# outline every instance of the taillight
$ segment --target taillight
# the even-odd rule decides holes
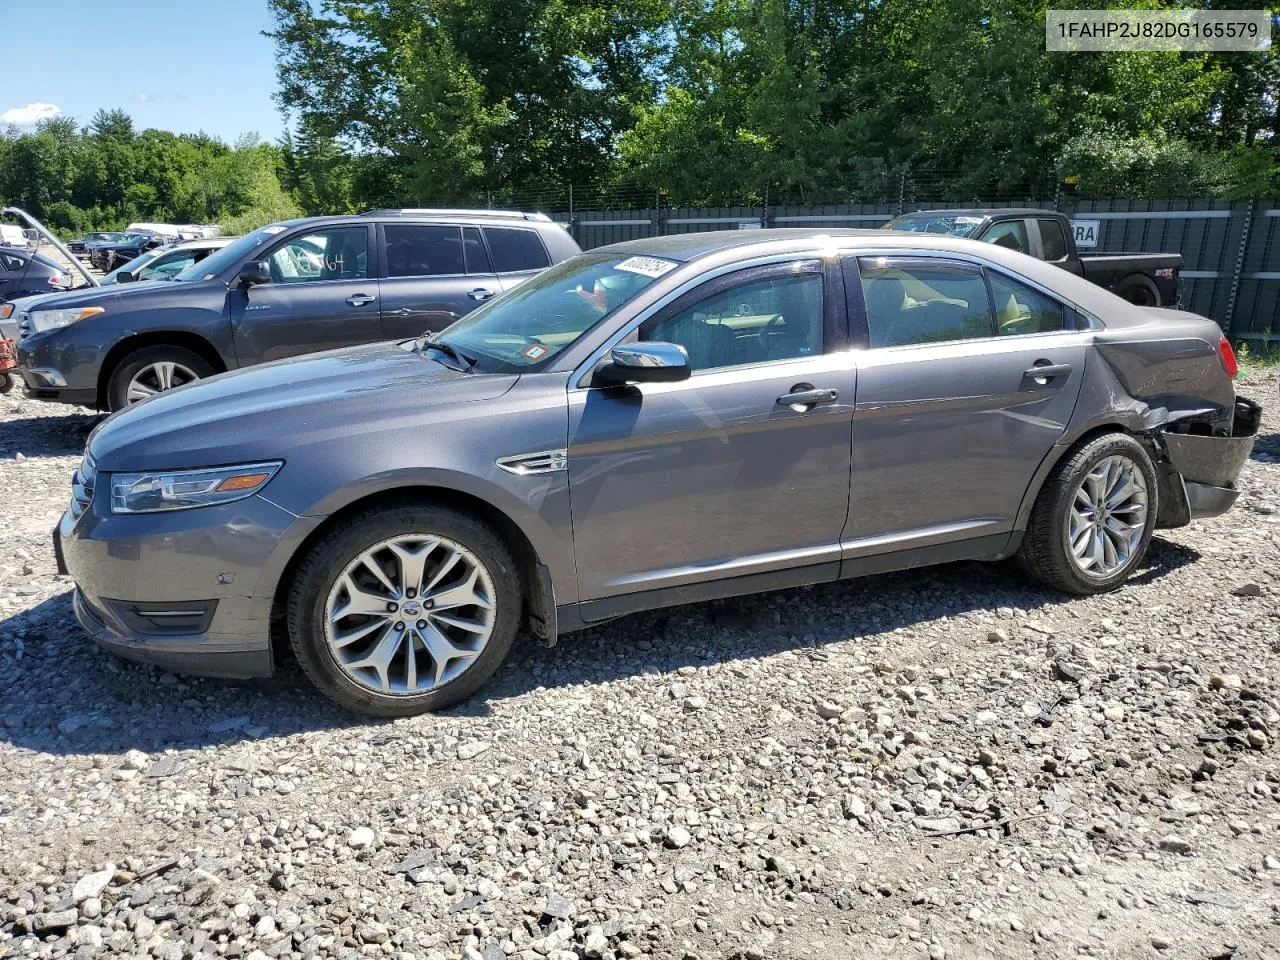
[[[1232,346],[1225,336],[1220,338],[1218,348],[1221,363],[1228,376],[1233,379],[1238,375],[1238,366]]]

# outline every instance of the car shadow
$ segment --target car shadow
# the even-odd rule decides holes
[[[442,715],[461,718],[485,716],[495,703],[548,687],[588,686],[643,673],[770,656],[789,650],[817,659],[827,658],[826,645],[850,639],[875,638],[930,620],[1004,607],[1037,612],[1047,619],[1073,599],[1029,584],[1008,565],[967,562],[634,614],[563,638],[550,650],[530,640],[519,642],[511,658],[481,694]],[[313,730],[351,728],[355,736],[394,722],[349,714],[316,694],[291,660],[271,680],[241,681],[179,677],[125,660],[99,649],[73,620],[69,590],[0,622],[0,739],[20,748],[61,755],[119,754],[128,751],[195,750],[236,740],[280,738]],[[1156,537],[1134,583],[1151,583],[1200,557],[1191,549]],[[17,638],[23,639],[22,659],[14,659]]]
[[[75,413],[53,416],[0,419],[0,457],[12,457],[21,452],[27,459],[81,455],[91,431],[105,418],[104,414]]]
[[[1270,434],[1258,434],[1250,457],[1255,460],[1259,459],[1259,455],[1270,457],[1280,457],[1280,434],[1274,433]]]

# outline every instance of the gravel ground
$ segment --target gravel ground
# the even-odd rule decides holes
[[[0,956],[304,957],[497,958],[1102,957],[1280,957],[1280,770],[1275,763],[1280,671],[1280,419],[1271,408],[1233,514],[1159,535],[1136,582],[1112,596],[1069,600],[1028,587],[1005,568],[970,563],[636,616],[566,638],[554,649],[523,645],[482,699],[445,714],[386,723],[348,717],[311,692],[295,668],[269,683],[180,679],[100,653],[72,622],[68,581],[55,575],[49,540],[93,417],[12,397],[0,398],[0,509],[8,533],[0,576]],[[1240,392],[1275,402],[1275,375],[1253,374]]]

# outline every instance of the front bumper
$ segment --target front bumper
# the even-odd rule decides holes
[[[154,514],[116,515],[99,513],[97,506],[110,491],[97,489],[92,503],[78,519],[69,509],[63,516],[56,533],[67,569],[75,581],[74,607],[78,621],[101,645],[125,657],[183,673],[238,678],[270,676],[273,669],[270,623],[275,587],[290,555],[319,521],[315,518],[298,518],[258,496],[221,506]]]

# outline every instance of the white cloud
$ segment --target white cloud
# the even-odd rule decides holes
[[[41,121],[52,119],[60,115],[62,110],[56,105],[42,102],[34,102],[25,106],[12,108],[0,114],[0,126],[16,125],[22,127],[34,126]]]
[[[151,94],[143,92],[136,94],[135,98],[137,102],[142,103],[148,102],[151,98]]]

